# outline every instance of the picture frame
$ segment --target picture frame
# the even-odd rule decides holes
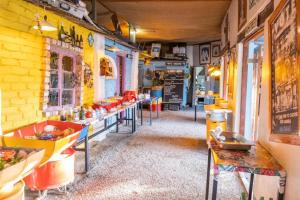
[[[211,46],[208,42],[208,44],[201,44],[199,47],[200,60],[200,64],[210,64],[211,62]]]
[[[238,30],[241,30],[243,28],[247,21],[247,0],[238,0]]]
[[[271,126],[270,140],[274,142],[286,143],[294,145],[300,145],[300,136],[299,132],[300,116],[300,101],[299,91],[300,87],[299,74],[299,59],[300,39],[298,31],[299,21],[300,20],[297,16],[300,10],[297,0],[281,0],[279,4],[271,16],[268,22],[269,32],[268,42],[269,46],[270,80],[270,128]]]
[[[219,41],[215,42],[212,42],[211,45],[211,57],[220,57],[221,46],[221,42]]]

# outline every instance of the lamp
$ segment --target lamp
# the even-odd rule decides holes
[[[119,52],[120,50],[117,46],[113,45],[109,47],[108,46],[108,50],[114,52]]]
[[[37,24],[33,26],[33,29],[43,31],[56,31],[57,29],[57,28],[47,21],[47,15],[45,15],[43,20],[41,22],[40,17],[39,15],[36,15],[36,18]]]
[[[219,68],[215,68],[211,73],[212,78],[213,77],[217,77],[221,75],[221,70]]]

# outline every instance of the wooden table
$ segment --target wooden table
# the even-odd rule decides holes
[[[221,171],[236,172],[243,172],[250,173],[251,175],[248,200],[252,199],[253,184],[254,176],[255,174],[271,176],[278,176],[280,180],[279,182],[278,195],[278,200],[283,200],[284,196],[286,179],[286,172],[270,153],[259,144],[258,144],[249,151],[226,150],[220,149],[214,141],[209,139],[207,143],[208,145],[208,157],[207,172],[206,191],[206,195],[205,199],[208,200],[209,192],[210,171],[211,165],[211,155],[213,158],[213,185],[212,200],[216,200],[217,198],[218,175],[219,175]]]

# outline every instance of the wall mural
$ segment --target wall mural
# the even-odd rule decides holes
[[[104,57],[100,59],[100,76],[113,77],[113,68],[111,63],[109,59],[105,57]]]
[[[270,29],[271,35],[270,33],[269,43],[271,46],[270,51],[271,67],[271,129],[272,133],[271,138],[272,140],[272,135],[281,136],[285,137],[284,141],[279,138],[280,142],[294,143],[285,136],[298,136],[299,145],[300,143],[300,138],[298,133],[299,127],[299,83],[298,76],[299,78],[298,70],[299,66],[297,61],[299,48],[298,49],[297,42],[298,38],[297,31],[296,6],[296,0],[284,0],[280,2],[278,9],[276,9],[269,22]]]

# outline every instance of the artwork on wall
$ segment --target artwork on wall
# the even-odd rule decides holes
[[[248,0],[249,10],[250,10],[255,6],[257,5],[259,1],[262,1],[260,0]]]
[[[111,63],[109,59],[104,57],[100,59],[100,76],[112,77],[113,75],[113,68]]]
[[[215,42],[212,42],[211,45],[212,57],[219,57],[220,55],[220,45],[221,45],[219,41]]]
[[[200,64],[209,64],[211,61],[211,45],[209,44],[202,44],[204,45],[200,45]]]
[[[277,8],[270,18],[269,23],[270,33],[269,42],[270,48],[271,92],[271,135],[270,139],[273,141],[300,145],[299,126],[299,69],[298,56],[299,47],[298,45],[299,35],[297,31],[296,4],[296,0],[282,0]]]
[[[240,31],[242,27],[246,24],[247,20],[247,0],[238,0],[238,28]]]
[[[93,88],[94,83],[93,78],[93,73],[91,68],[90,65],[89,65],[85,63],[84,70],[84,85],[88,87],[89,88]]]
[[[221,51],[224,51],[227,47],[228,49],[229,43],[229,23],[228,14],[225,15],[227,16],[225,16],[222,24],[221,45]]]

